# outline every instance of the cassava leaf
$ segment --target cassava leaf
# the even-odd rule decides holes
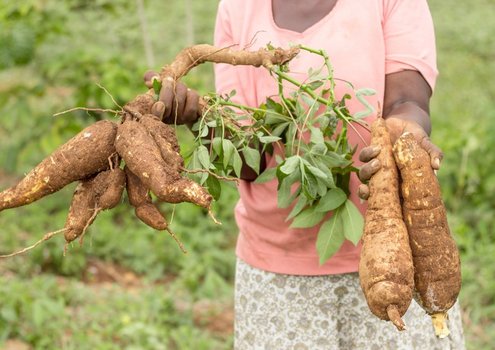
[[[271,143],[276,142],[281,140],[281,138],[277,136],[260,136],[259,139],[261,143]]]
[[[293,208],[292,210],[287,217],[286,220],[287,221],[291,219],[301,212],[304,208],[308,202],[305,196],[300,196],[296,204]]]
[[[227,139],[222,139],[223,160],[223,167],[226,169],[230,163],[233,155],[236,150],[235,147],[231,141]]]
[[[293,228],[308,228],[316,226],[324,217],[326,213],[318,212],[314,210],[314,207],[308,207],[302,211],[296,216],[295,216],[293,221],[290,227]]]
[[[263,171],[256,179],[254,182],[257,183],[264,183],[273,180],[276,176],[277,168],[273,167],[275,168],[268,168]]]
[[[212,195],[215,200],[219,200],[221,193],[221,185],[219,181],[216,177],[209,175],[206,181],[206,185],[208,188],[208,192]]]
[[[248,166],[256,172],[256,174],[259,174],[260,168],[260,164],[261,158],[260,153],[258,150],[248,147],[246,147],[242,149],[243,156]]]
[[[326,195],[321,198],[319,202],[315,207],[316,211],[324,212],[328,212],[334,210],[342,205],[346,201],[347,197],[345,192],[339,188],[331,188],[326,194]]]
[[[234,147],[233,158],[233,168],[236,175],[239,179],[241,176],[242,164],[242,159],[240,156],[238,151]]]
[[[221,157],[223,153],[222,148],[222,138],[217,136],[218,137],[213,138],[212,142],[212,146],[215,153],[220,157]]]
[[[202,145],[198,147],[197,152],[198,159],[200,163],[204,169],[209,169],[211,164],[208,149],[203,145]]]
[[[333,255],[337,252],[343,243],[345,239],[342,222],[339,213],[338,209],[331,218],[322,225],[318,233],[316,247],[319,257],[319,262],[321,266]]]
[[[301,159],[299,156],[295,155],[286,159],[284,163],[279,167],[281,172],[288,175],[295,171],[295,170],[299,165]]]
[[[152,84],[154,92],[157,98],[159,96],[162,85],[161,81],[157,79],[154,76],[154,79],[152,79]]]
[[[355,245],[357,245],[362,235],[364,227],[364,220],[362,215],[351,200],[347,199],[342,209],[342,219],[343,227],[345,234],[345,238],[352,242]]]
[[[206,137],[208,135],[209,131],[209,129],[207,125],[204,125],[201,130],[201,133],[198,135],[202,138]]]
[[[311,136],[310,141],[315,144],[322,145],[324,145],[324,139],[323,134],[320,128],[314,127],[310,127]]]
[[[277,193],[277,204],[279,208],[287,208],[291,203],[291,185],[287,180],[286,182],[285,179],[280,182],[279,183],[279,187]]]

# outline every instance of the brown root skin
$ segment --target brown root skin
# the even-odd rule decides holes
[[[136,121],[126,121],[119,126],[115,144],[117,150],[119,154],[124,160],[128,168],[142,181],[146,188],[148,188],[161,200],[169,203],[190,202],[201,206],[209,209],[212,198],[204,188],[190,180],[182,178],[180,173],[175,168],[168,166],[165,160],[163,160],[160,149],[155,142],[153,138],[142,124]]]
[[[228,47],[224,48],[220,48],[205,44],[200,44],[183,49],[175,58],[171,64],[163,67],[160,76],[163,79],[170,77],[177,80],[184,76],[194,67],[205,62],[224,63],[232,65],[249,65],[257,67],[263,66],[270,69],[274,65],[281,65],[286,63],[292,59],[301,51],[296,47],[286,50],[277,48],[272,50],[262,48],[256,51],[234,50]]]
[[[412,299],[413,285],[413,267],[406,227],[402,219],[399,191],[398,174],[393,157],[390,138],[383,118],[378,118],[372,125],[372,144],[380,146],[381,150],[377,157],[381,164],[381,168],[369,181],[370,195],[365,216],[365,227],[363,237],[363,247],[361,253],[359,269],[360,283],[371,311],[378,317],[385,320],[391,320],[399,330],[403,329],[404,325],[400,317],[406,313]]]
[[[396,305],[389,305],[387,308],[387,314],[389,319],[396,327],[399,331],[402,331],[406,329],[405,324],[401,318],[401,315]]]
[[[127,165],[124,169],[127,179],[127,191],[130,204],[134,207],[136,216],[143,222],[149,226],[157,230],[165,230],[168,226],[166,220],[156,206],[152,202],[151,196],[149,195],[149,191],[137,176],[131,172]]]
[[[394,156],[401,173],[402,180],[401,189],[403,200],[403,212],[408,231],[415,269],[415,298],[428,314],[441,314],[451,308],[457,299],[461,286],[460,258],[455,242],[451,236],[447,220],[446,211],[442,201],[439,182],[432,169],[428,153],[421,147],[412,134],[406,133],[399,137],[394,146]]]
[[[120,202],[125,184],[125,175],[123,170],[119,168],[104,171],[89,179],[80,182],[75,191],[73,197],[66,222],[64,237],[68,243],[83,235],[89,226],[93,222],[100,211],[110,209],[114,207]]]
[[[181,155],[179,154],[180,150],[177,140],[175,129],[173,126],[164,123],[154,116],[150,114],[145,114],[139,119],[139,123],[141,123],[152,137],[156,144],[159,148],[163,159],[169,168],[173,168],[177,173],[184,165],[184,161]]]
[[[152,228],[158,230],[167,230],[168,225],[165,219],[161,213],[155,205],[151,203],[144,203],[139,206],[135,208],[135,213],[138,218],[143,222]]]
[[[116,151],[114,145],[117,127],[115,123],[108,121],[99,121],[89,126],[57,149],[34,168],[16,185],[0,193],[0,210],[17,207],[29,204],[61,189],[72,182],[86,178],[109,167],[109,159]]]

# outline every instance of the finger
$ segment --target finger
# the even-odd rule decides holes
[[[369,187],[369,186],[365,184],[360,184],[358,188],[358,197],[364,200],[366,200],[368,199],[370,194]]]
[[[153,78],[158,79],[159,79],[159,75],[157,72],[150,70],[144,73],[144,80],[145,84],[148,88],[152,88],[153,86]]]
[[[176,81],[175,88],[175,92],[174,97],[171,108],[171,113],[168,118],[168,122],[176,124],[182,124],[183,122],[182,118],[185,104],[187,96],[187,87],[182,83]]]
[[[168,119],[171,114],[173,101],[174,99],[174,87],[175,81],[171,78],[169,77],[162,81],[162,85],[159,96],[159,101],[160,101],[164,104],[165,108],[164,112],[162,117],[164,121]]]
[[[420,144],[422,148],[426,150],[430,157],[431,167],[437,171],[440,167],[441,160],[443,159],[443,153],[439,147],[437,147],[434,143],[433,144],[429,138],[429,137],[425,137],[421,140]]]
[[[161,120],[163,119],[163,115],[165,111],[166,108],[163,102],[161,101],[156,101],[158,102],[154,103],[151,109],[151,113],[155,116],[159,118]]]
[[[361,181],[364,182],[368,181],[376,172],[380,169],[381,165],[380,161],[377,159],[375,159],[370,162],[365,164],[360,168],[358,176]]]
[[[368,162],[374,158],[379,154],[381,149],[379,146],[376,145],[372,146],[364,147],[359,154],[359,160],[363,162]]]
[[[196,91],[189,89],[187,89],[187,95],[183,112],[182,116],[183,118],[184,123],[192,123],[196,121],[198,117],[199,113],[199,95]]]

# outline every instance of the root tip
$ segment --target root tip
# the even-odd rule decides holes
[[[406,328],[405,324],[401,318],[401,316],[398,309],[396,305],[389,305],[387,308],[387,314],[389,318],[389,319],[396,327],[399,331],[402,331],[406,329]]]

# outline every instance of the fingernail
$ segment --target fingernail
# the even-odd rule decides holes
[[[433,162],[434,164],[434,166],[437,170],[440,166],[440,160],[439,158],[435,158]]]
[[[165,105],[163,102],[159,101],[157,101],[152,107],[152,114],[160,118],[161,119],[164,113],[165,109]]]
[[[377,145],[376,144],[373,148],[373,152],[377,152],[381,150],[381,147]]]
[[[175,80],[171,77],[169,76],[165,79],[168,81],[173,81]]]
[[[374,159],[371,163],[371,165],[373,168],[377,168],[379,165],[379,161],[378,159]]]

